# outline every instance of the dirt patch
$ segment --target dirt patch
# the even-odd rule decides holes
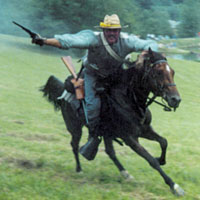
[[[40,159],[38,160],[33,161],[25,159],[7,158],[9,159],[4,159],[4,162],[6,162],[22,168],[29,169],[39,169],[43,167],[44,166],[44,162],[41,160]]]
[[[52,141],[60,141],[60,139],[55,137],[54,135],[50,135],[34,134],[34,135],[32,134],[28,135],[30,134],[18,133],[6,133],[4,136],[4,137],[9,136],[11,137],[22,138],[27,141],[49,141],[47,142]]]
[[[39,169],[43,167],[44,166],[44,162],[41,160],[40,159],[35,161],[27,160],[23,159],[21,160],[17,160],[17,165],[24,168],[29,169]]]
[[[27,160],[17,160],[17,162],[18,166],[29,169],[35,168],[35,164],[31,161]]]
[[[37,134],[33,135],[24,135],[23,138],[28,141],[59,141],[59,139],[52,135],[42,135]]]
[[[22,121],[21,121],[16,120],[12,122],[22,125],[25,123]]]

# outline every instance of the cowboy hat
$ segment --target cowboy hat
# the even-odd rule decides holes
[[[119,19],[118,15],[114,14],[110,15],[111,16],[107,15],[104,17],[104,21],[99,23],[101,24],[100,25],[96,27],[107,29],[121,29],[122,27],[120,23],[120,19]],[[126,25],[125,27],[127,27]]]

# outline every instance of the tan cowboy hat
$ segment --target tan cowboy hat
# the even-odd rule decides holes
[[[104,18],[104,21],[102,22],[100,22],[100,26],[96,26],[100,28],[111,29],[120,29],[122,28],[120,24],[120,20],[117,14],[111,14],[113,15],[108,16],[110,15],[106,15]]]

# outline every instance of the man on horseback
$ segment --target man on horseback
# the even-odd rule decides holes
[[[85,83],[84,86],[85,90],[85,94],[86,110],[88,118],[89,136],[90,136],[88,142],[80,149],[80,153],[89,160],[91,160],[95,158],[100,141],[98,137],[99,133],[100,110],[101,106],[101,100],[95,89],[96,82],[98,77],[102,77],[104,78],[110,76],[116,72],[123,67],[123,64],[128,62],[125,58],[131,52],[147,50],[150,47],[152,50],[157,51],[157,45],[154,41],[148,40],[143,40],[133,35],[129,35],[121,32],[121,27],[119,17],[115,14],[110,16],[106,15],[103,22],[101,22],[99,27],[102,29],[102,32],[96,32],[89,30],[84,30],[74,34],[55,35],[55,38],[46,39],[39,36],[33,38],[32,43],[40,45],[48,45],[64,49],[74,48],[83,49],[87,49],[87,53],[83,60],[84,70],[83,69]]]

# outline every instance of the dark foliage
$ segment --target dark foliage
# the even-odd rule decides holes
[[[5,1],[0,0],[1,7],[0,8],[0,16],[1,20],[0,33],[21,35],[22,36],[26,36],[23,32],[11,24],[12,21],[16,21],[31,29],[45,37],[53,37],[54,34],[74,33],[84,29],[92,29],[102,21],[105,14],[110,14],[117,13],[120,17],[122,24],[130,25],[125,31],[134,33],[134,34],[139,35],[145,38],[148,33],[158,35],[167,35],[171,36],[177,32],[173,32],[168,22],[169,19],[181,21],[182,25],[181,27],[180,36],[191,36],[195,35],[200,26],[198,22],[200,18],[198,11],[199,6],[198,1],[168,0],[156,0],[152,1],[136,0],[124,0],[123,4],[119,1],[109,0],[111,1],[99,0],[94,1],[92,0],[85,1],[73,0],[75,1],[52,0],[47,1],[31,0],[27,1],[23,0],[20,3],[16,0]],[[185,32],[181,30],[186,30]]]

